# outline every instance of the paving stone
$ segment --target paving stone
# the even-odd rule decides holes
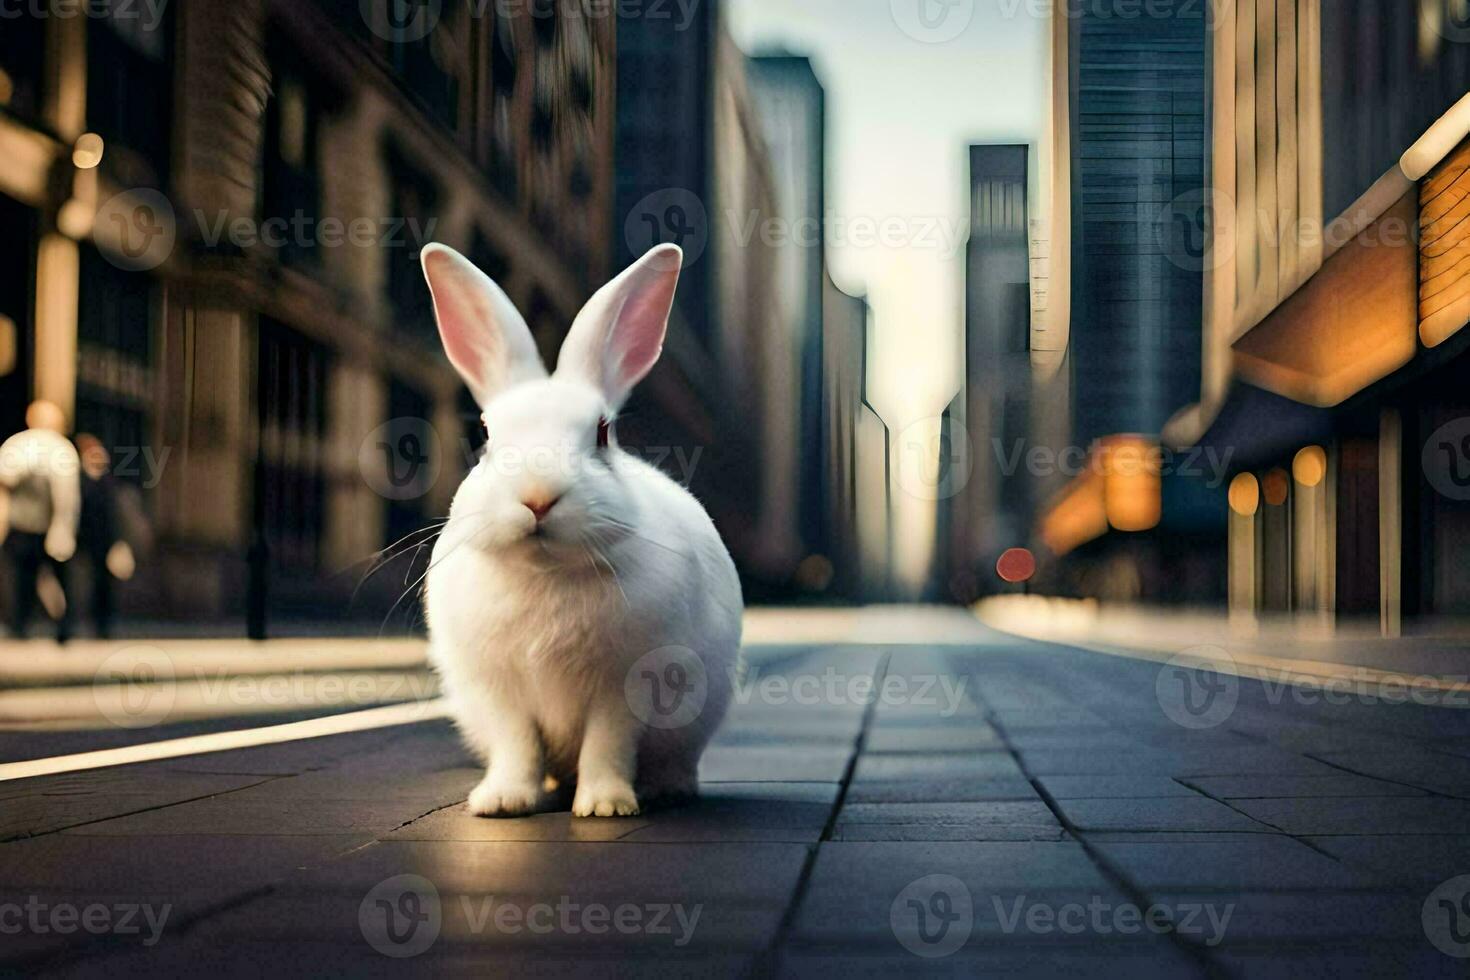
[[[832,839],[878,841],[952,840],[993,841],[1062,840],[1065,833],[1043,802],[1007,802],[955,803],[847,803],[839,814]]]
[[[1434,887],[1443,881],[1460,874],[1470,874],[1470,834],[1446,835],[1403,836],[1397,835],[1307,837],[1310,843],[1354,868],[1361,869],[1383,883],[1413,887]]]
[[[1290,838],[1261,834],[1248,839],[1132,842],[1089,840],[1094,847],[1132,882],[1151,893],[1167,890],[1286,890],[1367,887],[1374,881],[1369,875],[1356,871]]]
[[[1231,975],[1263,980],[1318,980],[1381,980],[1386,977],[1412,977],[1416,979],[1456,978],[1462,980],[1465,975],[1465,961],[1444,956],[1421,938],[1418,942],[1357,944],[1334,943],[1329,945],[1286,947],[1274,944],[1255,949],[1233,948],[1212,952],[1211,959]]]
[[[1191,909],[1213,906],[1217,921],[1224,919],[1223,939],[1218,945],[1225,947],[1270,941],[1277,942],[1394,939],[1423,940],[1422,896],[1417,894],[1318,891],[1293,893],[1248,892],[1227,894],[1169,892],[1149,895],[1149,900],[1173,911],[1178,922]],[[1209,917],[1201,913],[1194,917],[1208,928],[1201,931],[1180,930],[1181,937],[1192,943],[1210,946],[1214,934]]]
[[[849,803],[958,802],[979,802],[993,800],[1038,800],[1039,796],[1029,781],[1020,776],[1003,776],[999,777],[956,780],[933,779],[925,780],[892,780],[855,782],[851,784],[846,798]]]
[[[516,818],[483,818],[470,813],[464,805],[451,805],[435,811],[381,836],[385,840],[535,842],[539,841],[584,842],[616,841],[648,823],[645,818],[573,818],[568,810]]]
[[[362,837],[224,838],[206,835],[172,838],[167,846],[120,846],[116,839],[52,835],[0,846],[0,904],[19,906],[25,916],[37,915],[46,926],[40,930],[24,925],[0,943],[0,974],[8,974],[5,965],[55,956],[99,943],[138,947],[148,940],[162,946],[175,941],[189,921],[263,891],[306,867],[322,865],[368,840]],[[55,913],[96,915],[98,907],[107,911],[108,931],[96,935],[50,917]]]
[[[1068,821],[1080,831],[1139,831],[1254,832],[1270,833],[1274,831],[1221,803],[1201,796],[1149,799],[1076,799],[1058,800],[1057,804]]]
[[[1100,906],[1111,911],[1129,903],[1125,896],[1109,886],[1089,891],[967,888],[970,913],[966,921],[972,932],[970,943],[1023,945],[1044,942],[1065,944],[1109,944],[1135,942],[1142,938],[1139,932],[1127,933],[1111,928],[1111,919],[1103,920],[1096,929],[1090,919],[1089,906]],[[911,895],[873,890],[847,896],[828,890],[806,895],[793,927],[792,942],[797,945],[845,944],[878,955],[887,947],[899,952],[902,948],[896,940],[898,930],[915,927],[914,913],[905,905]],[[953,889],[948,893],[952,910],[964,909],[964,901]]]
[[[372,840],[365,835],[278,837],[197,833],[143,846],[108,838],[60,834],[0,845],[0,893],[44,892],[49,894],[173,897],[197,894],[217,897],[255,888],[306,867],[321,865]]]
[[[237,799],[269,798],[274,799],[357,800],[410,799],[440,804],[465,800],[484,774],[482,768],[477,766],[440,769],[394,769],[370,773],[352,769],[337,768],[271,780],[236,795]]]
[[[634,842],[765,841],[817,842],[831,815],[840,786],[835,783],[711,783],[704,786],[697,801],[650,813],[646,822],[620,839]]]
[[[962,880],[974,891],[1007,889],[1062,890],[1095,890],[1109,887],[1079,844],[1068,842],[832,842],[821,845],[813,870],[809,894],[819,894],[828,889],[848,896],[877,893],[893,896],[914,880],[932,874],[950,874]]]
[[[1167,776],[1125,775],[1090,776],[1046,775],[1037,777],[1044,789],[1055,799],[1122,799],[1176,797],[1198,797],[1198,792]]]
[[[343,856],[331,865],[294,878],[290,889],[298,892],[363,894],[387,878],[412,873],[431,880],[442,894],[489,894],[544,897],[575,896],[592,900],[737,902],[752,908],[788,902],[808,853],[808,845],[785,843],[702,843],[698,844],[547,842],[417,841],[385,840]]]
[[[845,774],[852,755],[852,747],[834,748],[807,746],[797,749],[788,746],[767,748],[712,746],[704,753],[699,770],[700,783],[742,781],[822,782],[839,782]]]
[[[1264,771],[1285,775],[1333,775],[1341,772],[1322,762],[1284,751],[1257,747],[1249,749],[1219,749],[1176,751],[1156,749],[1115,753],[1094,753],[1082,751],[1028,750],[1021,753],[1026,769],[1034,775],[1064,775],[1143,774],[1178,778],[1223,775],[1249,775]]]
[[[431,891],[416,883],[413,894],[419,912],[438,913],[439,927],[435,947],[459,943],[479,948],[519,948],[538,951],[550,947],[570,951],[615,948],[626,953],[713,949],[759,951],[772,943],[785,910],[777,904],[749,905],[707,897],[675,901],[637,896],[517,895],[488,890],[463,893],[438,889]],[[266,938],[287,945],[316,942],[363,943],[367,929],[387,926],[402,890],[359,894],[278,891],[214,915],[195,929],[200,939],[226,945]],[[386,894],[387,907],[376,905]],[[619,929],[616,914],[625,917]]]
[[[1085,948],[1053,946],[988,946],[977,936],[962,951],[942,959],[922,960],[893,943],[891,950],[881,955],[864,955],[844,946],[799,948],[783,956],[778,977],[840,976],[846,978],[887,978],[910,975],[963,978],[988,977],[1055,979],[1059,977],[1107,977],[1126,976],[1135,980],[1162,978],[1182,980],[1206,976],[1201,966],[1163,939],[1126,945]]]
[[[980,752],[972,754],[931,753],[923,754],[864,754],[859,760],[854,775],[854,783],[890,781],[975,780],[993,779],[999,777],[1021,777],[1021,772],[1012,756],[1006,752]]]
[[[1400,752],[1351,752],[1322,754],[1321,758],[1342,770],[1448,795],[1470,798],[1470,759],[1463,759],[1453,756]]]
[[[1005,745],[992,727],[981,725],[930,725],[918,726],[896,725],[875,725],[867,733],[864,744],[864,752],[881,753],[965,753],[990,750],[1005,750]]]
[[[449,977],[453,976],[550,978],[585,977],[595,980],[629,980],[668,973],[711,980],[741,980],[752,975],[755,962],[753,954],[693,952],[680,950],[630,951],[609,943],[605,948],[477,946],[471,943],[436,941],[427,951],[409,958],[391,958],[374,949],[359,935],[354,941],[341,943],[303,942],[284,945],[276,941],[239,939],[226,946],[200,939],[160,945],[152,949],[119,950],[115,955],[74,965],[57,974],[80,980],[111,980],[126,976],[171,977],[209,976],[213,980],[253,980],[265,975],[277,980],[317,980],[330,975],[356,978]]]
[[[1238,800],[1234,805],[1259,820],[1293,835],[1432,834],[1456,833],[1470,828],[1470,801],[1422,797],[1341,797],[1337,798],[1278,799]]]
[[[272,777],[199,773],[131,772],[125,767],[0,784],[0,840],[29,837],[83,824],[239,790],[272,781]]]
[[[1423,796],[1424,791],[1394,783],[1345,773],[1336,775],[1300,776],[1282,776],[1270,774],[1241,776],[1191,777],[1186,782],[1209,796],[1225,799],[1259,799],[1320,797]]]
[[[387,800],[279,800],[257,799],[242,801],[226,796],[194,801],[71,828],[64,834],[105,837],[137,837],[191,835],[206,829],[209,833],[254,836],[342,835],[363,833],[374,836],[384,834],[435,809],[437,804],[415,799]]]

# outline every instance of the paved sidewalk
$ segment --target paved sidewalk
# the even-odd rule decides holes
[[[563,812],[513,820],[476,820],[460,804],[479,776],[443,722],[0,784],[0,968],[56,976],[272,975],[883,976],[893,974],[1062,976],[1463,976],[1470,947],[1470,856],[1470,713],[1412,704],[1314,702],[1259,684],[986,633],[973,643],[928,648],[843,646],[803,649],[756,669],[704,763],[702,801],[629,819],[572,820]]]

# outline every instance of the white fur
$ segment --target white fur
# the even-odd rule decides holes
[[[698,759],[728,706],[740,641],[742,597],[734,565],[708,515],[691,495],[656,469],[615,448],[595,445],[599,417],[612,418],[626,393],[656,360],[677,274],[678,250],[658,249],[593,297],[569,336],[555,377],[527,359],[529,332],[501,293],[450,249],[432,245],[423,256],[447,350],[481,402],[492,444],[457,492],[426,578],[430,655],[465,741],[487,762],[486,776],[470,795],[469,808],[483,817],[529,813],[549,805],[547,783],[575,780],[574,815],[635,815],[646,800],[696,792]],[[708,683],[703,708],[690,723],[672,729],[644,725],[625,696],[625,682],[640,657],[666,647],[686,647],[698,656]],[[527,500],[560,498],[539,528]],[[600,374],[583,363],[585,351],[603,351],[606,370]]]

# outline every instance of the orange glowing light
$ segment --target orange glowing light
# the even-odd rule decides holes
[[[1308,446],[1300,451],[1296,456],[1293,463],[1293,475],[1297,482],[1307,488],[1317,487],[1325,477],[1327,462],[1325,450],[1319,446]]]
[[[1256,477],[1250,473],[1240,473],[1232,480],[1228,493],[1229,506],[1234,513],[1244,516],[1252,516],[1258,512],[1260,501],[1260,488]]]
[[[104,153],[104,142],[101,136],[95,133],[86,133],[77,139],[73,151],[73,163],[77,168],[85,170],[95,168],[101,163]]]
[[[1105,476],[1104,491],[1108,523],[1116,530],[1127,532],[1147,531],[1158,525],[1162,515],[1161,483],[1158,446],[1144,437],[1121,435],[1104,439],[1100,448]]]

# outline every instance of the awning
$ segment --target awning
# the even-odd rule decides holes
[[[1421,184],[1420,337],[1427,348],[1437,347],[1470,322],[1470,141],[1462,144]]]
[[[1410,190],[1365,230],[1330,256],[1313,277],[1233,345],[1237,375],[1250,384],[1311,406],[1332,407],[1407,364],[1418,350],[1419,301],[1418,252],[1414,234],[1419,214],[1418,190]]]

